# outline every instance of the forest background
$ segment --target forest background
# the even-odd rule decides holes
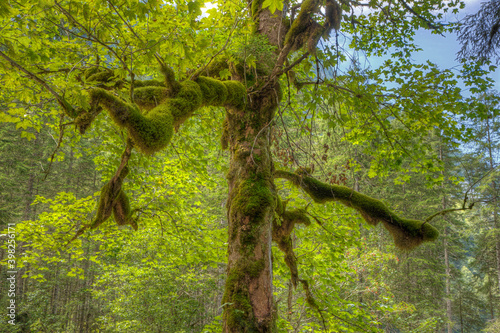
[[[202,1],[46,1],[0,3],[0,110],[0,223],[2,231],[0,300],[3,332],[218,332],[229,327],[222,313],[235,302],[224,302],[228,268],[228,162],[234,152],[224,149],[224,109],[213,105],[198,109],[178,129],[167,147],[152,154],[133,153],[128,161],[131,172],[122,185],[131,201],[130,220],[97,219],[102,187],[111,180],[128,146],[127,134],[106,111],[98,114],[85,132],[49,88],[74,105],[88,106],[91,89],[111,87],[121,80],[162,78],[155,56],[171,67],[178,80],[188,80],[224,55],[228,65],[217,69],[216,78],[233,81],[241,67],[247,89],[259,78],[267,56],[275,51],[254,32],[247,3],[215,1],[206,9]],[[423,220],[441,211],[457,210],[429,220],[441,236],[410,251],[397,248],[387,229],[366,225],[357,210],[335,203],[317,204],[294,185],[277,178],[276,187],[286,206],[305,209],[308,222],[296,225],[290,237],[300,276],[310,288],[294,283],[288,260],[276,244],[271,249],[276,332],[500,332],[499,110],[496,82],[487,76],[497,68],[488,61],[481,62],[465,57],[452,70],[413,60],[413,35],[423,28],[437,34],[456,34],[461,24],[443,21],[443,12],[461,16],[465,7],[459,2],[428,1],[422,2],[343,1],[342,25],[316,41],[315,50],[304,43],[290,54],[289,69],[279,79],[283,93],[269,135],[275,169],[306,172],[328,185],[342,185],[381,200],[401,216]],[[9,295],[9,225],[15,230],[16,325],[9,324],[6,308],[13,298]],[[263,1],[260,9],[290,17],[293,10],[300,14],[302,2]],[[113,78],[91,78],[89,68],[113,68]],[[95,24],[96,38],[72,21],[71,15]],[[316,19],[325,26],[328,16],[322,6]]]

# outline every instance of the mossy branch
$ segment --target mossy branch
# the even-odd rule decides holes
[[[439,234],[435,228],[425,221],[402,218],[392,211],[381,201],[355,191],[348,187],[337,185],[330,185],[319,181],[302,172],[295,173],[284,171],[276,171],[274,177],[286,179],[302,189],[317,203],[323,203],[331,201],[337,201],[349,207],[356,209],[368,224],[376,225],[381,221],[384,226],[391,234],[394,240],[396,246],[402,249],[411,249],[419,245],[423,242],[435,240]]]
[[[83,234],[88,228],[93,229],[98,227],[113,215],[117,224],[122,225],[129,224],[136,230],[138,229],[136,221],[132,217],[129,200],[122,188],[123,181],[129,173],[128,164],[133,148],[133,144],[131,140],[127,140],[127,145],[121,157],[121,162],[114,175],[102,188],[96,215],[89,225],[87,225],[79,229],[73,238],[69,240],[66,246]]]
[[[298,272],[296,258],[293,249],[292,239],[291,239],[290,235],[293,229],[296,224],[303,224],[307,226],[311,223],[304,209],[299,209],[287,211],[283,208],[282,212],[277,211],[279,218],[273,220],[272,240],[277,243],[278,247],[285,255],[285,264],[289,267],[291,275],[291,282],[296,289],[298,278]]]
[[[134,96],[135,103],[130,103],[102,88],[95,88],[90,91],[91,104],[94,110],[95,105],[101,106],[108,111],[114,122],[120,127],[125,128],[136,145],[143,153],[152,154],[164,148],[170,141],[175,130],[198,109],[203,106],[222,106],[239,109],[243,108],[246,103],[246,88],[238,81],[222,81],[206,77],[200,76],[194,81],[177,82],[172,70],[163,64],[160,69],[164,76],[164,82],[160,84],[157,80],[145,81],[137,81]],[[87,111],[86,116],[92,120],[94,115]]]

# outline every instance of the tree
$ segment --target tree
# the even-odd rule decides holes
[[[462,22],[462,25],[459,33],[458,38],[462,45],[462,47],[458,54],[459,58],[464,59],[472,57],[483,60],[490,61],[494,60],[498,62],[499,58],[498,53],[498,48],[500,44],[500,35],[498,34],[500,26],[500,21],[498,14],[500,7],[500,1],[494,0],[493,1],[483,2],[477,13],[466,16]]]
[[[314,109],[324,97],[337,104],[338,122],[349,128],[351,141],[371,140],[375,133],[384,133],[378,144],[379,156],[374,160],[372,172],[383,171],[386,164],[399,165],[404,154],[412,155],[411,170],[424,169],[433,165],[426,157],[427,147],[423,144],[408,152],[405,145],[415,137],[426,135],[430,127],[439,125],[448,137],[459,135],[454,129],[448,112],[454,112],[461,99],[451,72],[439,70],[431,64],[413,65],[407,58],[417,48],[411,42],[415,29],[426,28],[442,31],[450,28],[439,24],[443,12],[458,5],[458,1],[394,2],[322,1],[284,2],[280,1],[216,2],[214,8],[202,13],[203,1],[176,2],[99,0],[95,1],[30,1],[2,6],[2,34],[0,38],[1,80],[11,101],[2,119],[28,127],[41,124],[47,117],[62,130],[72,124],[84,135],[104,110],[123,135],[123,141],[115,143],[124,149],[117,169],[102,189],[97,211],[92,221],[84,223],[74,238],[101,225],[112,216],[117,224],[138,228],[137,214],[141,211],[133,208],[122,186],[129,175],[129,163],[134,149],[145,155],[152,155],[166,148],[181,125],[203,109],[224,108],[227,116],[223,124],[222,145],[229,150],[227,217],[228,221],[228,267],[223,303],[225,332],[273,332],[275,324],[272,278],[271,241],[276,242],[284,254],[294,287],[303,285],[309,305],[322,314],[307,280],[300,278],[290,236],[296,224],[311,224],[304,207],[287,207],[286,200],[278,197],[274,179],[283,179],[300,188],[318,204],[335,201],[353,208],[370,224],[382,224],[392,235],[397,246],[406,249],[437,238],[438,232],[428,222],[403,218],[380,201],[343,186],[323,183],[313,177],[312,170],[292,160],[299,168],[293,172],[274,165],[270,140],[275,124],[285,111],[279,104],[287,93],[292,103],[290,81],[299,89],[306,107]],[[324,42],[333,32],[337,38],[341,32],[351,35],[351,49],[373,55],[393,54],[393,58],[385,61],[383,67],[362,73],[353,69],[342,75],[337,71],[346,53],[336,45]],[[160,69],[159,79],[152,78],[152,68],[157,61]],[[40,109],[33,105],[41,101],[52,103],[50,108]],[[386,87],[384,80],[395,85]]]

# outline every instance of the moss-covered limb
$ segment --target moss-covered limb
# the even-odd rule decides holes
[[[337,201],[358,211],[367,223],[375,225],[382,221],[384,226],[391,234],[395,242],[395,245],[403,249],[411,249],[419,245],[423,242],[435,240],[439,234],[437,230],[427,222],[403,218],[394,213],[381,201],[370,197],[355,191],[348,187],[323,183],[305,174],[301,174],[284,171],[276,171],[274,175],[277,178],[283,178],[289,180],[295,185],[303,189],[315,202],[322,203],[330,201]]]
[[[171,96],[169,89],[163,86],[159,86],[153,85],[149,86],[146,85],[135,88],[133,92],[133,99],[135,103],[139,106],[141,110],[148,111],[152,109],[160,104],[167,98]]]
[[[303,34],[306,33],[313,22],[312,15],[319,12],[320,6],[321,1],[317,0],[305,0],[302,4],[299,13],[293,22],[290,28],[285,37],[285,45],[290,44],[288,45],[296,44],[294,49],[299,49],[304,43],[308,38]]]
[[[103,89],[108,90],[120,89],[126,84],[125,80],[118,77],[112,69],[95,66],[84,70],[78,79],[82,80],[83,78],[85,84],[90,84]]]
[[[276,211],[278,214],[278,218],[273,220],[272,240],[277,244],[279,249],[285,254],[285,263],[289,268],[291,275],[291,281],[294,287],[297,287],[298,277],[298,273],[296,257],[293,251],[292,239],[291,239],[290,235],[293,229],[296,224],[303,224],[307,226],[311,223],[304,209],[286,210],[283,204],[278,204]]]
[[[79,115],[75,118],[74,122],[75,126],[79,131],[79,133],[83,135],[91,125],[95,118],[101,113],[102,109],[103,108],[96,103],[92,103],[90,110],[80,110]]]
[[[204,105],[225,106],[239,109],[243,108],[246,102],[246,90],[241,83],[234,81],[222,81],[205,77],[198,77],[196,81],[186,81],[179,84],[174,95],[171,89],[165,87],[153,85],[149,86],[144,85],[134,90],[135,104],[129,103],[101,88],[92,89],[90,93],[91,105],[98,104],[106,109],[115,123],[119,126],[128,130],[130,136],[139,149],[144,153],[151,154],[164,148],[170,141],[176,128],[192,115],[194,111]],[[88,127],[87,117],[83,118],[81,123]]]
[[[132,140],[127,140],[127,145],[121,157],[121,162],[116,171],[114,176],[102,188],[96,215],[89,225],[86,225],[79,229],[73,238],[68,241],[67,246],[85,232],[88,228],[93,229],[97,228],[113,214],[118,225],[122,225],[129,224],[137,231],[137,222],[132,217],[132,212],[130,209],[130,205],[127,195],[123,192],[122,185],[124,180],[129,173],[128,162],[131,156],[133,145]]]
[[[165,81],[164,81],[166,86],[173,94],[177,93],[180,88],[180,83],[175,80],[175,75],[172,69],[164,64],[162,62],[160,65],[160,70],[161,72],[164,76]]]
[[[130,170],[126,166],[117,171],[117,174],[107,183],[102,187],[98,206],[96,215],[93,220],[91,224],[91,229],[94,229],[98,227],[104,222],[112,215],[114,206],[115,206],[122,191],[122,187],[123,181],[128,174]],[[121,201],[120,205],[123,206],[125,202]],[[121,198],[124,199],[123,195]]]

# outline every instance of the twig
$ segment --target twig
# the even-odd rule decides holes
[[[21,71],[29,76],[30,78],[39,83],[56,98],[59,104],[63,107],[67,114],[73,118],[76,117],[76,112],[70,104],[66,102],[64,98],[61,96],[45,81],[35,74],[29,71],[11,58],[1,51],[0,52],[0,56],[7,60],[10,64]]]

